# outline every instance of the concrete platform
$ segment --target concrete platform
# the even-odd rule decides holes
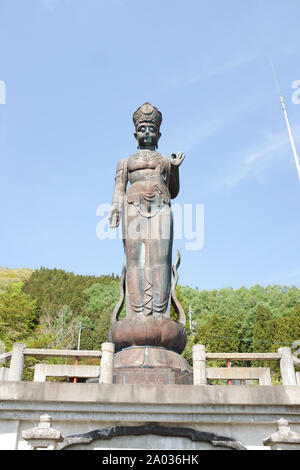
[[[192,434],[197,440],[202,433],[226,437],[229,441],[238,442],[249,448],[262,446],[262,440],[276,431],[276,423],[278,419],[285,418],[295,432],[300,432],[300,386],[229,386],[161,385],[140,385],[118,384],[31,382],[0,382],[0,449],[25,449],[29,446],[22,438],[22,431],[36,426],[41,414],[48,413],[52,418],[52,425],[66,437],[74,435],[79,436],[79,443],[69,448],[99,448],[186,449],[207,449],[213,446],[208,439],[192,441]],[[102,439],[99,430],[114,427],[117,433],[124,427],[144,427],[139,435],[130,435],[130,428],[126,435],[116,435],[112,438]],[[171,429],[179,429],[178,436],[172,435]],[[94,436],[89,441],[88,436]],[[186,437],[181,436],[186,432]],[[163,437],[159,436],[160,431]]]

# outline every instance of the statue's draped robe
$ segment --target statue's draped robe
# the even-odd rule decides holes
[[[178,194],[179,188],[178,170],[173,169],[169,159],[154,151],[148,150],[140,150],[135,154],[119,162],[117,167],[115,188],[113,203],[122,207],[122,225],[124,245],[126,260],[126,316],[131,317],[137,315],[164,315],[169,316],[170,308],[171,272],[173,229],[172,214],[170,200]],[[127,190],[128,181],[130,185]]]

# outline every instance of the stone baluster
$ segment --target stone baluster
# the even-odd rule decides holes
[[[205,346],[203,345],[194,345],[192,350],[193,352],[193,384],[196,385],[207,385],[206,361],[206,355]]]
[[[282,385],[297,385],[296,376],[294,368],[293,356],[291,348],[287,347],[282,347],[278,349],[278,351],[281,355],[280,366],[281,375],[282,379]]]
[[[9,381],[20,381],[22,380],[24,364],[24,349],[26,348],[26,344],[22,343],[15,343],[13,347],[8,378]]]
[[[102,353],[101,361],[100,366],[100,372],[99,383],[110,384],[113,382],[113,371],[114,357],[115,345],[112,343],[106,342],[108,343],[102,343],[101,347]]]

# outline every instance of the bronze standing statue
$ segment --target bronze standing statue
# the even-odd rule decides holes
[[[122,219],[122,230],[126,260],[121,279],[121,293],[120,300],[113,313],[109,339],[115,343],[116,351],[138,346],[151,346],[170,349],[179,353],[183,351],[186,341],[184,312],[176,297],[177,268],[180,260],[179,253],[173,268],[175,278],[172,286],[172,263],[173,221],[170,201],[179,194],[179,168],[185,157],[181,152],[168,158],[157,152],[162,116],[158,109],[146,102],[132,115],[136,131],[134,135],[138,144],[138,151],[129,157],[120,161],[117,166],[114,193],[110,218],[111,229],[117,227]],[[172,302],[179,319],[175,321],[170,318],[170,306]],[[126,318],[118,319],[126,296]]]

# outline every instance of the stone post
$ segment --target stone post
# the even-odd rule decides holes
[[[263,445],[271,447],[271,450],[300,450],[300,434],[292,431],[288,425],[288,421],[282,418],[276,422],[277,424],[278,430],[270,436],[263,440]]]
[[[102,343],[101,347],[102,353],[102,355],[100,365],[100,372],[99,383],[102,383],[111,384],[113,380],[113,371],[114,355],[115,347],[114,343]]]
[[[24,349],[26,348],[26,344],[22,343],[15,343],[13,347],[8,378],[9,381],[20,381],[22,380],[24,364]]]
[[[51,450],[54,450],[57,443],[63,441],[63,437],[60,431],[56,430],[52,427],[52,420],[51,416],[45,414],[40,416],[40,420],[38,426],[32,429],[22,431],[22,438],[28,442],[31,446],[32,450],[36,450],[40,448]]]
[[[278,351],[281,355],[280,366],[282,381],[282,385],[297,385],[296,377],[294,367],[293,356],[291,348],[287,347],[282,347],[278,349]]]
[[[207,385],[206,362],[206,355],[205,346],[203,345],[194,345],[192,349],[193,353],[193,384],[196,385]]]

